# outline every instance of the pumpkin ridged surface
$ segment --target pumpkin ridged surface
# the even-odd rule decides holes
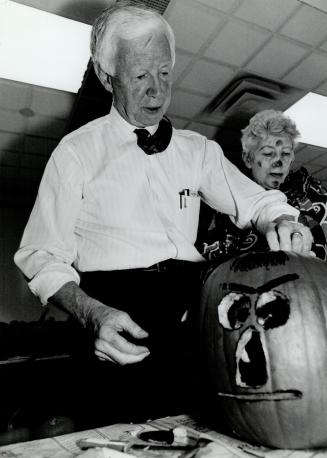
[[[327,303],[327,264],[320,260],[279,251],[280,255],[266,253],[260,258],[259,254],[250,253],[225,263],[214,269],[204,284],[201,302],[201,350],[205,367],[204,373],[212,392],[212,404],[216,406],[218,412],[222,411],[227,430],[245,440],[273,447],[296,449],[327,446],[327,393],[324,386],[327,376],[327,332],[326,325]],[[254,290],[246,295],[251,302],[250,313],[238,329],[231,329],[222,324],[217,309],[228,292],[227,284],[242,284]],[[265,373],[252,360],[252,354],[257,357],[260,353],[253,344],[254,351],[245,337],[246,331],[257,340],[260,335],[261,352],[265,357],[266,382],[256,385],[257,374],[248,376],[246,371],[251,372],[249,368],[258,374]],[[265,293],[260,290],[261,286],[281,277],[281,284],[276,283],[267,294],[280,294],[271,307],[264,302],[262,309],[257,305]],[[286,276],[295,274],[298,278],[287,280]],[[266,313],[268,318],[259,318],[259,312]],[[248,269],[236,268],[247,266],[247,255],[250,260]],[[254,401],[245,397],[254,392]],[[236,378],[237,366],[241,375],[240,380]],[[262,393],[267,393],[267,399],[261,400]],[[285,315],[288,300],[289,316]],[[239,399],[234,395],[243,395],[245,399]],[[244,375],[241,371],[242,366],[246,368]],[[230,315],[223,313],[224,320]]]

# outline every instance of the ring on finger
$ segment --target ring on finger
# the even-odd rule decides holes
[[[302,237],[302,233],[298,231],[296,231],[292,233],[292,237],[293,236],[297,235]]]

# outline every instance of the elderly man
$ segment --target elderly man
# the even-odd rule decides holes
[[[113,105],[109,114],[86,125],[65,137],[53,153],[47,165],[35,204],[14,261],[29,280],[30,289],[44,304],[51,302],[66,310],[91,332],[102,376],[96,376],[98,392],[93,392],[97,406],[104,404],[103,373],[118,363],[123,374],[122,378],[110,375],[104,385],[111,393],[108,403],[112,409],[116,398],[122,407],[122,398],[112,394],[112,387],[123,392],[131,410],[147,404],[149,408],[160,401],[168,409],[181,381],[180,339],[179,326],[185,312],[196,298],[197,267],[204,260],[194,246],[197,231],[200,197],[215,209],[229,214],[240,228],[253,224],[266,236],[272,250],[282,249],[309,252],[312,238],[309,230],[295,221],[299,212],[285,203],[284,194],[274,190],[267,192],[244,176],[224,157],[219,145],[194,132],[173,129],[165,114],[171,98],[172,74],[175,57],[173,32],[165,20],[154,11],[119,2],[103,12],[93,26],[91,48],[95,71],[103,84],[113,95]],[[302,237],[292,241],[292,232],[300,232]],[[153,415],[146,408],[145,415]]]

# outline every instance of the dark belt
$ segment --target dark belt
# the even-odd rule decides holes
[[[145,268],[136,268],[124,269],[112,271],[102,271],[80,272],[81,278],[83,281],[86,277],[90,278],[95,276],[99,277],[100,276],[113,274],[118,275],[122,275],[134,272],[174,272],[196,272],[200,273],[200,269],[207,263],[205,262],[194,262],[181,260],[170,259],[162,261]]]
[[[203,264],[199,262],[184,261],[184,260],[167,259],[169,260],[162,261],[154,264],[146,268],[136,269],[134,270],[138,270],[148,272],[164,272],[173,271],[188,270],[192,269],[193,270],[200,267]]]

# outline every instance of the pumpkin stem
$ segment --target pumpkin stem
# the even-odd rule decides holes
[[[57,419],[56,417],[52,417],[49,421],[49,423],[51,426],[55,426],[57,423]]]

